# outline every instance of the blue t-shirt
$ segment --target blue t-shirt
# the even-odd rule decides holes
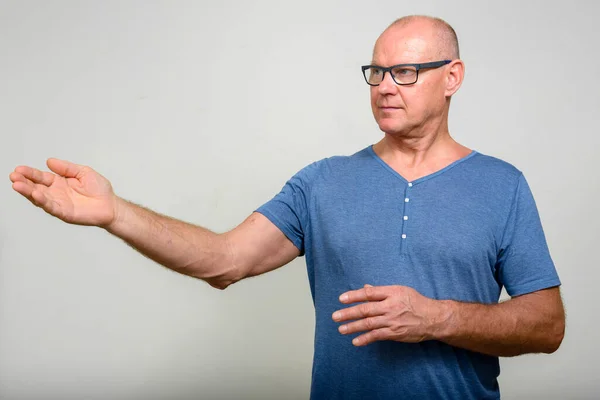
[[[512,297],[561,284],[550,256],[533,196],[521,172],[506,162],[475,152],[432,174],[409,183],[384,162],[370,146],[353,155],[330,157],[307,166],[290,179],[275,197],[257,210],[275,224],[298,248],[305,258],[316,315],[315,341],[311,393],[311,399],[499,399],[499,358],[451,346],[439,341],[428,341],[416,344],[391,341],[376,342],[363,347],[354,347],[350,340],[359,335],[341,335],[330,315],[345,306],[337,299],[343,292],[359,289],[366,285],[402,285],[412,287],[426,297],[488,304],[497,303],[503,286]]]

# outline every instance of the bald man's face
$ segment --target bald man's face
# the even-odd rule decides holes
[[[402,86],[395,84],[388,72],[379,86],[371,86],[371,106],[376,121],[383,132],[394,135],[404,136],[419,133],[427,129],[429,125],[433,125],[446,115],[445,109],[447,105],[445,94],[445,66],[437,69],[427,69],[419,71],[418,81],[412,85]],[[436,61],[440,61],[440,52],[436,45],[436,38],[428,25],[418,24],[411,24],[401,27],[393,27],[384,32],[377,41],[374,50],[372,64],[385,67],[405,63],[422,63]]]

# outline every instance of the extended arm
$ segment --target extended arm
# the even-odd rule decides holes
[[[254,213],[235,229],[223,234],[218,234],[197,226],[162,215],[124,200],[115,195],[110,182],[91,168],[56,159],[48,159],[48,167],[55,173],[45,172],[26,166],[18,166],[10,176],[14,190],[48,213],[68,223],[101,227],[121,238],[144,255],[175,271],[204,280],[213,286],[222,289],[243,278],[260,274],[285,265],[299,255],[299,251],[283,233],[263,215]]]
[[[161,264],[180,273],[202,279],[214,287],[222,289],[244,278],[261,274],[277,268],[288,263],[299,255],[299,251],[276,226],[260,213],[253,213],[241,224],[233,230],[223,234],[218,234],[204,228],[162,215],[119,198],[116,217],[113,223],[106,228],[109,232],[119,237],[141,253]]]

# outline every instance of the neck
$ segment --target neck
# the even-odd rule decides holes
[[[407,134],[385,133],[384,138],[373,146],[375,153],[394,169],[408,179],[414,179],[436,171],[451,163],[468,155],[472,151],[458,143],[450,136],[446,124],[439,124],[436,129],[431,129],[427,132],[423,130],[419,132],[413,131]]]
[[[450,135],[446,118],[441,118],[436,121],[434,120],[423,126],[413,129],[408,132],[394,133],[386,132],[384,138],[373,147],[379,155],[385,155],[387,158],[404,160],[403,164],[419,164],[429,158],[438,158],[446,156],[461,150],[462,146],[455,141]]]

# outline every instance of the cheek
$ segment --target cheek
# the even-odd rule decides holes
[[[371,105],[372,105],[376,104],[378,97],[378,93],[375,89],[374,91],[374,87],[371,87],[370,90],[370,99]]]
[[[431,94],[428,87],[424,86],[414,87],[412,91],[406,91],[403,96],[404,104],[408,113],[414,118],[418,118],[422,117],[427,114],[432,107],[437,107],[432,102]]]
[[[373,114],[377,119],[378,115],[378,111],[379,111],[376,106],[378,99],[378,94],[372,92],[371,90],[370,101],[371,109]]]
[[[436,82],[428,82],[422,86],[422,97],[428,99],[427,103],[422,104],[421,107],[424,111],[431,110],[431,111],[436,110],[444,106],[445,102],[444,90],[441,82],[434,81]]]

